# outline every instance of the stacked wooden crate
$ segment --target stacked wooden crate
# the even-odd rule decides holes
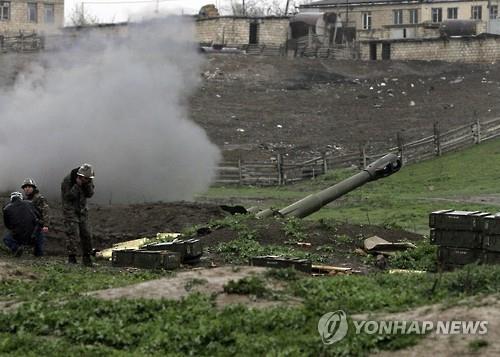
[[[180,267],[181,263],[186,264],[193,264],[199,261],[203,252],[203,248],[199,239],[189,239],[187,240],[177,240],[170,242],[158,243],[147,245],[141,249],[129,249],[113,250],[112,255],[112,265],[119,267],[132,267],[154,269],[159,269],[172,270]]]
[[[467,264],[484,262],[485,256],[485,250],[483,246],[483,241],[485,218],[491,216],[488,212],[472,211],[441,210],[433,212],[429,215],[430,237],[431,244],[438,245],[438,262],[444,270],[450,270]]]
[[[483,259],[484,263],[489,264],[500,264],[500,213],[498,213],[494,215],[489,215],[484,218],[483,223],[483,247],[485,251]]]

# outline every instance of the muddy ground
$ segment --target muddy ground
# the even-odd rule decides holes
[[[308,255],[324,264],[350,267],[364,271],[372,269],[372,265],[365,265],[365,256],[355,253],[356,249],[362,247],[364,239],[376,235],[392,242],[405,241],[418,241],[425,238],[420,235],[409,232],[368,225],[356,225],[339,222],[322,221],[318,222],[306,221],[301,222],[303,234],[299,241],[308,245],[297,244],[297,238],[286,231],[286,220],[270,218],[261,220],[249,219],[245,225],[250,228],[241,229],[235,226],[212,226],[210,230],[201,235],[196,233],[192,236],[200,239],[204,247],[204,255],[198,266],[219,266],[232,262],[224,255],[219,253],[217,248],[222,243],[228,243],[238,239],[243,234],[251,234],[252,238],[264,246],[283,246]],[[158,232],[181,232],[195,225],[207,227],[209,222],[231,216],[216,204],[200,203],[178,202],[176,203],[161,203],[105,206],[91,205],[89,214],[95,248],[100,249],[110,248],[112,244],[144,237],[155,237]],[[66,255],[64,227],[59,203],[53,202],[51,212],[51,224],[46,246],[46,255],[61,256]],[[5,229],[2,222],[0,226],[0,235],[4,235]]]
[[[480,119],[497,117],[500,113],[500,64],[467,64],[420,61],[386,61],[382,62],[340,61],[313,59],[220,55],[207,55],[201,88],[191,98],[190,104],[192,119],[203,127],[214,142],[225,150],[225,157],[232,159],[240,157],[247,160],[267,160],[281,152],[293,160],[319,155],[324,152],[340,153],[358,151],[360,145],[367,145],[368,151],[379,151],[396,145],[396,132],[401,132],[404,139],[408,141],[432,135],[435,120],[445,130]]]
[[[222,149],[226,159],[269,160],[281,152],[290,160],[300,160],[330,152],[336,154],[359,151],[360,145],[366,145],[368,152],[379,152],[396,145],[396,136],[399,131],[406,142],[433,134],[433,122],[438,122],[442,132],[464,124],[500,116],[500,63],[480,64],[449,63],[434,61],[341,61],[305,58],[263,57],[228,54],[204,54],[205,62],[200,71],[200,86],[183,104],[188,107],[191,119],[205,129],[210,139]],[[11,86],[30,61],[40,60],[37,54],[5,54],[0,57],[0,86]]]

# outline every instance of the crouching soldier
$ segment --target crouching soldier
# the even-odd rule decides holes
[[[40,194],[36,183],[34,179],[30,178],[26,178],[23,182],[21,187],[24,192],[24,199],[32,203],[38,218],[38,224],[34,231],[35,245],[34,256],[43,256],[43,245],[45,241],[45,235],[48,231],[49,219],[49,207],[46,199]]]
[[[91,238],[91,234],[88,223],[88,216],[87,199],[93,196],[94,192],[94,183],[93,185],[94,172],[90,164],[84,164],[77,168],[73,169],[63,180],[61,186],[63,216],[66,229],[67,240],[68,262],[72,264],[76,264],[77,246],[79,240],[82,251],[82,264],[88,266],[92,266],[91,256],[92,247]]]
[[[38,223],[34,207],[32,205],[30,201],[23,201],[23,195],[19,192],[13,192],[10,197],[10,201],[3,209],[3,216],[5,227],[9,230],[4,237],[4,243],[17,258],[23,254],[23,245],[27,245],[38,244],[38,242],[34,241],[34,231]],[[38,248],[43,250],[42,246]],[[43,241],[39,244],[43,245]]]

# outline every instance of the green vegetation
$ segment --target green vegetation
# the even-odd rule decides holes
[[[307,219],[317,220],[323,218],[335,219],[344,222],[362,224],[374,224],[394,228],[400,228],[421,233],[428,232],[428,214],[433,211],[448,208],[466,210],[499,211],[498,207],[486,204],[463,202],[466,197],[489,194],[498,192],[497,185],[500,175],[496,162],[500,162],[500,140],[493,140],[463,151],[443,155],[442,157],[404,167],[400,172],[389,177],[366,185],[348,194],[335,203],[324,208]],[[268,201],[262,204],[262,209],[271,205],[282,207],[291,204],[294,200],[332,185],[357,171],[349,169],[340,169],[313,180],[279,188],[227,188],[219,187],[210,189],[206,196],[212,198],[224,199],[265,197]]]
[[[322,262],[326,259],[323,256],[313,253],[306,252],[301,250],[279,245],[264,245],[252,239],[245,239],[239,238],[226,243],[222,243],[217,246],[216,251],[227,263],[248,264],[249,258],[253,256],[272,255],[279,255],[289,257],[304,259],[310,259],[314,262]]]
[[[107,270],[97,273],[99,282],[90,284],[78,291],[67,291],[77,283],[89,279],[89,271],[60,266],[53,273],[59,277],[59,289],[51,289],[51,281],[45,280],[46,300],[40,301],[40,289],[34,289],[38,294],[15,293],[21,291],[26,282],[10,281],[8,285],[13,293],[3,296],[25,302],[12,311],[0,313],[0,354],[16,356],[55,355],[61,354],[134,356],[149,355],[232,355],[236,354],[253,355],[277,354],[306,355],[365,355],[370,351],[401,348],[416,343],[422,336],[406,335],[356,335],[351,327],[346,338],[333,345],[323,345],[317,330],[318,320],[324,313],[341,309],[351,318],[354,313],[398,311],[431,303],[457,301],[467,296],[500,291],[500,266],[470,266],[461,271],[439,275],[435,274],[373,274],[366,276],[342,276],[318,279],[302,277],[282,280],[288,293],[302,299],[303,303],[297,306],[254,309],[239,305],[222,308],[216,307],[214,297],[194,294],[181,301],[165,300],[127,300],[105,301],[83,295],[88,289],[116,284],[113,273]],[[226,285],[226,291],[265,296],[268,288],[265,284],[267,276],[243,279]],[[482,348],[484,342],[475,342],[470,348]],[[141,280],[147,277],[132,275],[134,280]],[[124,272],[117,274],[126,279]]]
[[[29,267],[36,272],[36,278],[34,281],[30,279],[26,280],[0,280],[0,299],[15,300],[24,301],[34,299],[39,302],[52,301],[56,299],[77,296],[83,292],[127,285],[160,277],[170,273],[162,273],[150,271],[129,271],[108,267],[102,267],[95,270],[91,270],[78,266],[67,266],[66,264],[58,263],[44,264],[40,263]]]
[[[474,340],[469,343],[469,348],[471,351],[472,352],[479,352],[479,350],[489,345],[488,341],[480,339],[476,340]]]
[[[19,303],[8,309],[0,310],[0,355],[12,356],[63,355],[119,356],[192,355],[208,356],[249,355],[292,355],[361,356],[381,350],[395,350],[417,343],[422,336],[410,335],[355,335],[352,320],[354,314],[396,312],[439,302],[449,306],[471,296],[478,300],[482,295],[497,294],[500,290],[500,266],[468,266],[459,271],[449,273],[401,274],[376,273],[363,276],[353,275],[313,278],[289,269],[271,270],[263,275],[230,282],[225,287],[226,292],[251,295],[255,298],[274,298],[273,284],[280,286],[280,298],[290,297],[301,303],[262,309],[239,305],[221,307],[216,305],[216,297],[195,293],[180,301],[135,299],[107,301],[94,298],[85,293],[95,290],[126,285],[165,276],[166,273],[120,270],[101,266],[89,270],[44,260],[27,266],[26,271],[0,282],[0,306],[6,301]],[[462,152],[404,168],[400,173],[352,192],[335,205],[322,210],[309,219],[320,220],[342,244],[355,238],[338,234],[330,220],[375,224],[427,233],[428,215],[431,211],[446,208],[470,210],[496,211],[495,206],[456,202],[461,198],[495,192],[499,169],[490,163],[499,162],[500,141],[493,141]],[[234,216],[209,223],[213,227],[227,227],[239,232],[236,240],[218,245],[217,250],[229,262],[246,262],[251,255],[276,254],[321,260],[321,256],[288,247],[260,244],[255,238],[258,233],[245,216]],[[352,174],[352,170],[338,170],[313,181],[280,188],[212,188],[206,196],[213,198],[269,198],[268,203],[279,207],[334,183]],[[324,345],[317,331],[318,320],[324,313],[343,309],[348,315],[350,328],[346,338],[332,345]],[[392,267],[431,271],[435,263],[435,247],[423,241],[416,249],[396,254],[389,261]],[[303,241],[308,234],[301,220],[283,220],[282,229],[292,241]],[[476,352],[489,345],[484,339],[469,342],[469,351]],[[189,291],[207,282],[202,279],[192,279],[183,286]],[[195,229],[185,231],[194,234]]]
[[[427,239],[426,239],[417,243],[417,248],[395,253],[394,255],[389,257],[389,263],[391,268],[395,268],[415,270],[436,271],[437,267],[437,246],[431,245]]]
[[[262,278],[255,276],[241,278],[237,281],[231,280],[223,287],[225,293],[231,294],[254,295],[260,297],[264,297],[265,295],[269,295],[269,291],[266,287],[266,283]]]

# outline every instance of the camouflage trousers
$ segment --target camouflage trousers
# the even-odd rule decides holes
[[[66,235],[67,237],[66,243],[68,255],[78,255],[78,243],[80,243],[81,249],[83,255],[88,255],[91,253],[92,249],[91,232],[88,225],[88,221],[87,217],[80,217],[80,220],[65,220]]]

